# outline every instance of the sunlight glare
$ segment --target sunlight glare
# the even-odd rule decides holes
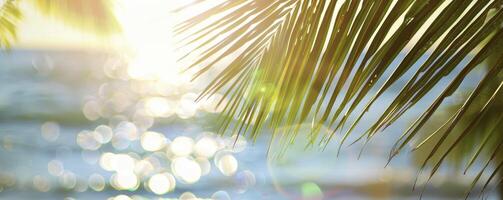
[[[201,138],[196,142],[196,143],[194,147],[194,151],[196,155],[208,158],[214,157],[213,156],[218,149],[218,145],[216,141],[212,138],[208,136],[206,136]]]
[[[144,150],[149,151],[157,151],[163,148],[166,144],[166,140],[167,140],[163,134],[155,132],[150,131],[146,131],[148,132],[143,133],[141,137],[141,145]]]
[[[153,117],[167,117],[171,116],[174,112],[174,111],[172,103],[165,98],[159,97],[151,97],[145,100],[145,109],[147,114]]]
[[[116,200],[133,200],[131,198],[125,195],[119,195],[113,198],[111,199]]]
[[[164,76],[175,77],[180,74],[180,70],[176,65],[176,57],[174,54],[172,36],[172,14],[168,11],[174,6],[171,1],[160,0],[138,1],[128,0],[117,6],[116,10],[116,14],[123,28],[124,37],[128,44],[131,55],[131,59],[127,71],[130,78],[140,80],[157,80]]]
[[[134,170],[135,162],[134,158],[126,154],[116,154],[118,155],[114,155],[112,161],[112,167],[115,171],[120,172],[131,172]]]
[[[171,144],[170,147],[171,152],[178,156],[186,156],[191,154],[193,150],[194,142],[195,141],[191,138],[184,136],[178,136],[180,137],[176,137]]]
[[[192,159],[191,159],[184,157],[174,159],[171,167],[174,174],[185,183],[190,184],[198,182],[202,174],[201,168],[197,162]]]
[[[138,186],[139,182],[138,178],[137,177],[134,173],[130,172],[121,172],[116,174],[115,174],[112,179],[113,185],[116,186],[116,189],[123,190],[132,190],[136,188]]]
[[[162,195],[168,192],[175,187],[171,185],[174,183],[170,180],[170,175],[164,174],[156,174],[152,176],[151,176],[149,180],[148,181],[148,186],[152,192],[158,195]]]

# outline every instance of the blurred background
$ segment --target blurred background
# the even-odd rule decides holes
[[[216,135],[219,114],[226,102],[219,95],[196,102],[198,94],[211,79],[211,74],[191,81],[192,71],[183,70],[177,60],[184,52],[176,46],[176,39],[181,36],[172,33],[172,26],[184,17],[170,11],[187,3],[183,1],[167,1],[159,0],[139,1],[127,0],[111,5],[95,0],[76,5],[43,1],[14,1],[2,0],[0,15],[14,14],[9,19],[16,21],[15,27],[1,33],[16,32],[16,39],[0,55],[0,199],[197,199],[418,199],[424,187],[423,199],[459,199],[464,197],[475,175],[483,167],[477,164],[464,176],[455,162],[445,165],[429,183],[419,173],[417,161],[422,153],[403,152],[385,167],[394,140],[426,105],[419,104],[403,118],[368,144],[360,157],[361,144],[344,147],[337,157],[339,134],[326,148],[320,147],[306,148],[307,136],[300,135],[298,140],[284,151],[278,141],[272,140],[266,132],[254,141],[229,132],[223,135]],[[481,66],[477,73],[473,73],[462,85],[467,89],[480,79],[485,69]],[[483,195],[489,199],[500,199],[498,189],[491,185]],[[463,95],[462,91],[451,99],[450,104],[460,104]],[[379,117],[372,114],[385,108],[375,107],[369,111],[369,120]],[[13,2],[18,3],[18,10],[7,12],[7,5]],[[305,124],[305,131],[300,131],[307,135],[311,124]],[[380,101],[393,98],[391,94]],[[417,176],[418,186],[413,190]],[[476,184],[475,191],[483,186]]]

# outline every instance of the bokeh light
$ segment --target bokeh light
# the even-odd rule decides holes
[[[67,189],[73,189],[76,185],[77,181],[77,177],[76,176],[73,172],[69,171],[64,171],[62,175],[60,176],[59,177],[59,181],[62,186]]]
[[[170,145],[170,148],[171,152],[178,156],[186,156],[191,154],[193,150],[194,142],[195,141],[191,138],[183,136],[181,136],[176,138],[175,138]]]
[[[226,191],[218,191],[214,193],[211,197],[212,200],[231,200],[230,196],[229,195]]]
[[[202,174],[201,168],[197,162],[192,159],[185,157],[180,157],[172,161],[171,167],[172,171],[175,175],[177,177],[182,181],[185,183],[190,184],[197,182],[200,178]]]
[[[57,177],[58,176],[62,175],[64,171],[64,167],[62,162],[58,160],[51,160],[48,164],[48,172],[52,175]]]
[[[48,179],[48,178],[38,175],[33,177],[33,185],[35,188],[37,190],[41,192],[48,192],[51,188],[51,184]]]
[[[134,200],[128,196],[124,195],[119,195],[117,196],[116,196],[112,198],[109,199],[111,200]]]
[[[58,123],[54,122],[46,122],[41,125],[41,133],[42,137],[48,141],[52,141],[50,142],[57,140],[60,134],[60,127]]]
[[[154,117],[167,117],[171,116],[174,112],[174,105],[170,101],[165,98],[159,97],[150,97],[145,100],[145,109],[147,114]]]
[[[198,140],[195,144],[194,149],[195,154],[198,156],[209,158],[213,157],[213,156],[218,149],[218,144],[215,140],[214,138],[208,136],[204,136]]]
[[[238,168],[238,163],[236,159],[231,153],[225,151],[223,152],[219,152],[215,157],[215,164],[222,174],[226,176],[231,176],[235,174]]]
[[[95,191],[99,191],[97,192],[104,190],[105,186],[106,186],[104,177],[102,175],[95,173],[90,176],[89,175],[88,181],[89,187]]]
[[[104,144],[105,144],[111,141],[113,134],[113,130],[109,126],[103,125],[99,125],[101,126],[97,126],[94,131],[99,135],[100,135],[101,139],[101,143]]]
[[[186,192],[182,194],[181,194],[179,198],[179,200],[197,200],[197,196],[194,194],[190,192]]]
[[[181,118],[183,119],[187,119],[195,116],[199,108],[199,106],[196,100],[198,96],[197,94],[193,93],[185,93],[180,99],[176,110],[176,114]]]
[[[199,165],[201,169],[201,173],[202,175],[206,175],[210,173],[211,169],[211,164],[209,160],[207,158],[203,157],[200,157],[196,158],[196,161]]]
[[[161,149],[165,146],[167,141],[164,135],[160,133],[149,131],[147,131],[141,135],[141,145],[144,150],[149,151],[157,151]]]
[[[111,185],[115,188],[119,190],[134,190],[138,187],[139,183],[138,177],[132,172],[119,172],[113,175],[112,176],[111,181]]]
[[[249,170],[246,170],[239,172],[235,175],[234,180],[235,178],[235,187],[237,188],[237,192],[242,193],[246,192],[249,189],[255,186],[256,182],[256,178],[254,173]]]
[[[316,183],[312,182],[306,182],[301,185],[301,189],[303,198],[310,199],[322,199],[323,197],[323,193],[321,189]]]
[[[100,148],[101,146],[101,140],[102,138],[95,132],[85,130],[78,133],[76,141],[79,146],[84,149],[89,150],[96,150]]]
[[[114,154],[116,155],[112,156],[111,166],[113,170],[117,172],[130,173],[134,170],[135,163],[135,159],[130,156],[131,155],[123,154]]]
[[[175,185],[174,179],[171,174],[156,174],[152,176],[151,176],[148,181],[148,186],[152,192],[158,195],[162,195],[174,189]]]

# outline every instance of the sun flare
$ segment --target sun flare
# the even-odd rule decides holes
[[[144,1],[137,1],[129,0],[116,5],[116,15],[123,29],[123,35],[126,42],[127,49],[124,49],[129,61],[129,65],[127,71],[130,78],[138,80],[158,80],[164,77],[177,77],[180,73],[180,69],[176,63],[176,58],[173,47],[173,34],[172,30],[173,24],[172,15],[169,11],[176,4],[175,1],[156,0]]]

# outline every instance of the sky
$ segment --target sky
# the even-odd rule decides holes
[[[142,48],[156,44],[172,45],[173,41],[172,28],[175,21],[186,16],[176,16],[169,11],[186,4],[190,4],[191,0],[123,0],[121,1],[116,1],[114,9],[116,16],[123,28],[123,32],[110,36],[99,36],[89,32],[85,32],[66,25],[56,20],[46,17],[35,9],[31,4],[26,1],[21,1],[24,18],[19,25],[18,40],[14,47],[21,48],[41,48],[49,49],[53,48],[58,49],[64,48],[91,49],[111,49]],[[406,48],[410,48],[413,43],[418,40],[422,34],[416,34]],[[427,25],[431,23],[434,16],[425,23],[419,32],[424,32]],[[391,29],[396,30],[401,22],[399,19]],[[440,7],[445,8],[449,0]],[[437,11],[434,15],[438,15]],[[390,35],[385,38],[388,39]]]
[[[62,23],[49,18],[43,15],[25,1],[21,1],[21,7],[24,18],[18,25],[18,40],[13,46],[19,48],[99,48],[104,47],[117,38],[101,38],[91,33],[86,33],[71,27],[66,26]]]
[[[153,40],[163,40],[167,37],[171,37],[172,24],[171,15],[169,10],[179,4],[180,0],[150,0],[146,1],[124,0],[116,3],[114,10],[117,18],[123,29],[121,33],[114,34],[109,36],[97,35],[89,31],[82,31],[45,16],[26,1],[21,1],[21,7],[24,18],[18,25],[18,41],[13,45],[18,48],[82,48],[86,49],[88,48],[95,49],[124,48],[124,45],[131,45],[135,46],[142,45],[142,43],[151,44]]]

